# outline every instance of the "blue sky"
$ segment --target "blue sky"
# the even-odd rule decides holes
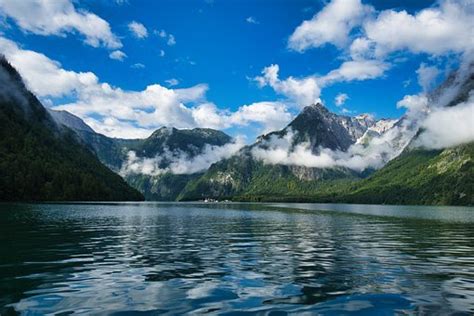
[[[5,4],[0,4],[1,35],[9,44],[18,46],[4,51],[46,105],[66,109],[82,117],[96,129],[100,129],[107,117],[116,111],[109,109],[92,93],[69,87],[54,92],[42,90],[30,70],[23,71],[26,62],[19,57],[21,52],[30,51],[46,56],[60,70],[71,71],[75,77],[81,73],[93,73],[99,83],[108,83],[111,87],[132,92],[145,91],[150,85],[157,84],[170,91],[160,91],[160,95],[179,89],[194,87],[198,97],[179,96],[161,117],[173,115],[176,110],[170,107],[183,103],[185,107],[177,112],[174,119],[152,122],[152,117],[145,118],[145,112],[155,111],[158,118],[160,106],[145,104],[137,110],[143,112],[140,118],[128,112],[126,107],[134,102],[133,98],[118,111],[125,114],[108,121],[112,128],[99,131],[112,136],[129,137],[144,136],[158,126],[184,122],[181,127],[205,126],[223,129],[234,135],[245,134],[251,141],[257,134],[280,126],[298,112],[304,104],[296,104],[302,99],[282,84],[289,76],[296,79],[315,78],[320,93],[310,93],[311,97],[318,96],[332,111],[354,115],[365,112],[374,114],[377,118],[398,117],[406,110],[395,105],[405,96],[421,93],[419,67],[432,69],[429,85],[433,86],[458,64],[460,57],[466,50],[460,39],[444,49],[418,49],[411,39],[402,39],[395,43],[382,43],[373,29],[371,34],[362,25],[382,18],[384,12],[404,13],[409,17],[416,17],[422,10],[436,10],[449,16],[449,8],[443,2],[427,1],[349,1],[365,11],[359,16],[346,18],[364,20],[354,27],[349,27],[347,38],[343,42],[331,37],[323,39],[311,29],[309,45],[306,38],[291,42],[291,37],[303,22],[314,20],[317,14],[332,4],[328,1],[301,0],[249,1],[200,0],[192,1],[76,1],[58,0],[54,8],[40,8],[35,12],[35,5],[27,14],[15,7],[14,2],[4,0]],[[322,84],[318,79],[339,68],[345,62],[357,59],[349,51],[356,38],[368,38],[377,47],[384,47],[385,51],[362,59],[377,62],[381,72],[365,78],[331,80],[329,84]],[[80,16],[91,14],[109,24],[99,36],[74,22],[64,25],[34,25],[33,19],[46,14],[63,14],[75,22],[76,13]],[[280,122],[267,123],[251,115],[265,115],[254,109],[246,116],[231,117],[232,113],[242,111],[242,106],[255,104],[261,102],[281,102],[284,109],[278,108],[271,120],[280,115]],[[180,120],[179,115],[203,104],[213,104],[217,116],[229,115],[228,122],[204,123],[208,112],[202,111],[203,117],[196,120],[185,118]],[[271,79],[254,80],[270,65],[279,65],[278,76],[282,83],[280,87],[270,84]],[[132,21],[145,28],[147,33],[135,34],[131,29]],[[338,107],[334,102],[338,93],[347,95],[346,101]],[[111,59],[111,54],[116,51],[123,55],[122,60]],[[91,45],[84,39],[99,38],[100,43]],[[462,1],[452,1],[457,5],[464,5]]]

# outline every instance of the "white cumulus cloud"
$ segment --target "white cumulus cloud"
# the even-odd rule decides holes
[[[336,106],[342,106],[349,98],[349,96],[347,94],[343,93],[339,93],[335,98],[334,103],[335,101]]]
[[[421,10],[413,15],[405,11],[401,11],[387,10],[380,12],[376,19],[368,20],[364,26],[364,31],[368,39],[376,43],[377,47],[378,55],[383,55],[391,52],[405,49],[417,53],[427,53],[437,55],[453,52],[464,52],[472,50],[474,46],[474,2],[470,1],[460,1],[446,0],[441,2],[438,6]]]
[[[440,149],[458,145],[465,143],[474,142],[474,98],[471,97],[469,101],[457,105],[453,107],[437,108],[432,111],[421,124],[422,132],[416,141],[415,145],[433,149]]]
[[[259,21],[254,17],[251,16],[246,18],[246,22],[250,24],[259,24]]]
[[[319,79],[322,85],[327,85],[334,82],[350,81],[359,80],[365,80],[377,78],[383,75],[384,73],[389,67],[386,63],[376,60],[350,60],[342,63],[339,68],[331,71],[326,75]]]
[[[278,93],[283,95],[296,102],[299,107],[304,107],[310,105],[319,101],[320,93],[320,88],[315,77],[311,76],[303,78],[299,78],[289,77],[283,80],[279,79],[279,65],[274,64],[267,67],[262,70],[262,76],[256,76],[255,81],[262,87],[267,85],[273,88]]]
[[[300,107],[304,107],[315,103],[320,102],[321,88],[332,84],[338,82],[373,79],[382,76],[389,67],[389,65],[383,62],[375,60],[353,60],[344,62],[338,68],[331,71],[327,74],[322,76],[318,76],[314,75],[301,78],[295,78],[290,76],[285,79],[279,79],[279,65],[275,64],[265,67],[262,71],[262,75],[254,78],[260,87],[269,86],[276,92],[286,97],[290,100],[294,102]]]
[[[148,32],[146,27],[141,23],[134,21],[133,21],[128,24],[128,27],[130,31],[136,38],[142,39],[147,37],[148,36]]]
[[[167,45],[169,46],[173,46],[177,43],[176,42],[174,35],[170,34],[168,36]]]
[[[0,36],[0,53],[4,54],[7,58],[17,69],[23,77],[29,87],[34,93],[40,97],[61,97],[83,88],[85,86],[93,85],[97,84],[98,79],[93,72],[75,72],[62,69],[60,63],[52,60],[43,54],[28,50],[23,50],[14,42]]]
[[[175,86],[179,84],[179,80],[176,79],[176,78],[172,78],[164,81],[169,85],[167,86],[171,87]]]
[[[112,51],[109,55],[110,58],[115,60],[122,61],[128,56],[124,53],[125,52],[119,50]]]
[[[285,135],[281,137],[274,135],[262,146],[257,146],[252,149],[252,155],[257,159],[262,161],[267,164],[278,164],[294,166],[301,166],[313,168],[325,168],[344,167],[358,171],[362,171],[368,168],[380,168],[387,162],[397,156],[402,151],[416,131],[408,128],[409,122],[405,123],[391,129],[379,136],[370,139],[369,143],[365,145],[355,143],[346,152],[320,147],[316,153],[312,151],[309,143],[300,143],[294,146],[294,139],[297,133],[291,130]]]
[[[120,40],[112,32],[109,23],[95,14],[88,12],[83,9],[79,10],[75,8],[74,3],[70,0],[56,0],[52,1],[42,0],[2,0],[0,3],[0,14],[13,19],[22,30],[28,32],[41,35],[47,35],[66,36],[66,34],[79,33],[85,37],[84,42],[89,45],[95,47],[104,46],[108,48],[114,49],[122,47]]]
[[[342,47],[349,42],[349,34],[354,27],[361,24],[363,20],[371,11],[371,7],[362,4],[360,0],[333,0],[328,4],[310,20],[304,22],[297,27],[289,39],[289,48],[298,51],[303,51],[309,48],[316,47],[329,43]]]

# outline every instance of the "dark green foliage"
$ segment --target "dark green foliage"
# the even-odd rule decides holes
[[[126,176],[126,181],[132,186],[144,194],[146,200],[157,201],[172,201],[176,200],[178,196],[187,184],[187,183],[201,175],[202,174],[176,174],[167,173],[157,176],[152,176],[140,174],[133,174]]]
[[[192,181],[188,184],[178,198],[182,200],[196,200],[208,197],[241,201],[321,202],[379,204],[428,204],[451,205],[474,205],[474,143],[448,149],[431,151],[418,149],[407,151],[365,179],[360,179],[361,175],[342,169],[321,169],[316,180],[305,180],[296,177],[291,167],[278,165],[266,165],[253,159],[249,156],[236,156],[213,165],[203,176]]]
[[[308,202],[360,203],[365,204],[403,204],[448,205],[474,205],[474,144],[469,144],[441,151],[413,150],[403,154],[366,179],[355,181],[344,180],[323,182],[319,186],[311,188],[311,183],[300,184],[310,189],[303,194],[294,194],[290,193],[286,195],[264,194],[244,194],[233,198],[237,200],[281,201]]]
[[[128,159],[127,155],[129,151],[134,151],[138,157],[144,157],[151,158],[160,157],[158,168],[166,169],[172,160],[173,152],[182,155],[186,155],[191,158],[202,153],[206,145],[213,146],[221,146],[233,141],[231,137],[220,131],[202,128],[188,129],[179,129],[163,127],[154,132],[151,136],[145,139],[123,139],[111,138],[97,133],[72,127],[76,133],[80,141],[86,145],[99,159],[104,164],[116,172],[120,172],[123,165]],[[187,175],[167,173],[155,176],[130,173],[125,176],[125,180],[133,187],[142,192],[147,200],[162,200],[167,201],[176,199],[188,182],[200,176],[199,173]]]
[[[395,204],[430,204],[453,205],[474,205],[474,143],[438,151],[414,150],[406,152],[389,163],[383,168],[367,179],[359,182],[350,190],[341,190],[337,194],[337,199],[354,203]]]
[[[122,178],[101,164],[97,158],[78,141],[71,130],[60,130],[55,124],[47,112],[33,95],[27,91],[17,73],[3,58],[0,65],[2,89],[6,89],[0,95],[0,200],[19,201],[99,200],[140,200],[144,197],[137,191],[128,186]]]
[[[249,152],[244,151],[237,155],[214,164],[204,175],[190,182],[179,196],[179,200],[196,200],[210,197],[221,199],[225,198],[237,200],[280,200],[289,199],[293,200],[302,197],[307,198],[323,188],[328,188],[332,185],[360,178],[356,172],[343,168],[324,169],[312,168],[299,169],[299,167],[280,165],[269,165],[254,159]]]
[[[104,135],[93,132],[75,130],[82,142],[98,157],[101,162],[114,171],[119,172],[123,163],[127,158],[127,147],[136,142],[140,142],[142,140],[130,140],[110,138]]]
[[[127,185],[120,177],[102,165],[95,156],[79,145],[72,135],[56,136],[52,134],[50,130],[38,123],[29,123],[6,109],[5,104],[0,104],[0,200],[21,200],[25,201],[56,200],[142,200],[141,194]]]
[[[147,138],[129,145],[129,149],[136,151],[137,155],[141,157],[149,157],[151,158],[163,153],[166,149],[174,151],[181,151],[193,156],[199,154],[206,145],[222,146],[229,142],[233,139],[226,134],[220,131],[205,128],[183,129],[180,130],[175,128],[162,127]]]

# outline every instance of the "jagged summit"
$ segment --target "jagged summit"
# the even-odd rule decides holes
[[[330,112],[329,111],[321,102],[317,102],[310,105],[304,107],[301,113],[304,113],[306,111],[312,111],[317,110],[326,112]]]
[[[361,137],[363,136],[367,129],[375,125],[377,121],[370,114],[362,114],[355,117],[340,115],[331,112],[320,102],[307,106],[282,130],[264,135],[257,139],[257,143],[262,144],[274,137],[282,137],[290,133],[294,133],[294,145],[305,142],[310,143],[312,151],[316,153],[320,147],[338,150],[345,151]]]

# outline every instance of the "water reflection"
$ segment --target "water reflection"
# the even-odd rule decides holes
[[[128,203],[122,204],[31,205],[0,205],[0,299],[1,313],[25,312],[29,313],[74,312],[81,314],[101,313],[140,312],[179,314],[188,312],[207,313],[286,311],[331,314],[356,312],[375,313],[414,312],[424,314],[474,313],[474,225],[470,213],[459,215],[467,209],[443,209],[444,217],[457,220],[443,220],[435,209],[433,219],[427,218],[428,211],[423,210],[423,217],[407,218],[405,208],[385,208],[387,216],[374,216],[372,208],[363,215],[361,210],[341,212],[300,211],[300,205],[279,205],[279,209],[269,205],[216,205]]]

